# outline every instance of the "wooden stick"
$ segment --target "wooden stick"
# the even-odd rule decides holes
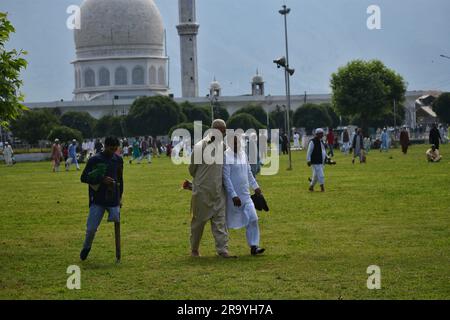
[[[121,243],[120,226],[120,222],[116,222],[114,223],[115,231],[115,237],[116,255],[116,262],[119,263],[121,259]]]

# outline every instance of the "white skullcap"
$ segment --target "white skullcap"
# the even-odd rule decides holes
[[[322,128],[318,128],[315,130],[315,134],[317,134],[324,133],[324,130]]]

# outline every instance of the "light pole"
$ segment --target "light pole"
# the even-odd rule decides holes
[[[276,63],[278,68],[283,67],[285,71],[285,81],[287,101],[287,113],[286,117],[287,121],[288,149],[289,161],[289,165],[288,170],[292,170],[292,165],[291,150],[290,146],[291,140],[290,115],[291,106],[290,87],[290,77],[294,74],[295,70],[289,67],[289,56],[288,39],[287,16],[290,12],[292,10],[285,5],[283,5],[281,10],[279,10],[279,13],[284,16],[285,38],[286,52],[286,56],[273,61]]]
[[[450,59],[450,56],[448,56],[442,54],[439,56],[447,59]]]
[[[210,94],[207,95],[209,98],[211,106],[211,126],[214,121],[214,105],[218,100],[218,98],[215,92],[212,95]]]
[[[272,104],[272,98],[270,94],[266,97],[267,111],[267,115],[266,113],[267,120],[266,118],[267,126],[267,130],[271,130],[269,128],[269,119],[270,107]]]

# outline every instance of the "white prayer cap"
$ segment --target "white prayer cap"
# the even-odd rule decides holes
[[[316,135],[322,133],[324,133],[324,130],[321,128],[317,128],[315,131],[315,133]]]
[[[59,139],[57,138],[53,141],[55,142],[59,142]]]

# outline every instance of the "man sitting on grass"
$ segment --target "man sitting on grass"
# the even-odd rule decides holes
[[[442,157],[439,152],[435,145],[432,145],[430,149],[427,150],[426,154],[428,162],[439,162],[442,158]]]
[[[109,212],[108,222],[115,222],[116,237],[120,232],[120,210],[123,191],[123,159],[115,154],[119,146],[119,140],[114,137],[108,137],[105,141],[105,145],[103,151],[90,158],[81,176],[81,182],[89,184],[89,206],[90,208],[87,223],[86,238],[79,258],[84,261],[87,257],[90,251],[95,235],[104,215],[105,211]],[[116,258],[120,261],[120,255]]]

